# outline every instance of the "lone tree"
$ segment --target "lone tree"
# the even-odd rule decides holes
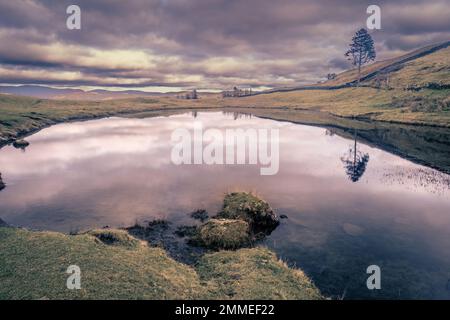
[[[351,61],[353,65],[358,67],[358,76],[357,85],[359,88],[361,73],[361,66],[371,61],[375,60],[376,54],[374,46],[374,42],[372,38],[366,29],[362,28],[356,32],[352,39],[352,43],[350,45],[350,49],[344,54]]]

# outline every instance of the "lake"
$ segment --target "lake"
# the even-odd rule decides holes
[[[268,201],[277,214],[289,217],[261,244],[268,246],[290,265],[304,269],[326,296],[348,298],[450,298],[450,175],[424,165],[418,164],[377,147],[376,143],[366,144],[356,129],[344,135],[323,127],[310,126],[240,114],[214,111],[143,118],[111,118],[54,125],[28,137],[30,144],[24,151],[8,145],[0,150],[0,172],[7,187],[0,192],[0,218],[12,225],[33,229],[71,232],[106,226],[123,227],[139,222],[166,219],[176,224],[193,224],[188,214],[197,209],[205,209],[213,216],[220,208],[224,194],[233,191],[251,191]],[[202,124],[205,129],[212,128],[222,131],[235,128],[279,129],[279,172],[274,175],[260,175],[260,165],[175,165],[171,160],[171,135],[176,128],[192,128],[195,122]],[[381,269],[381,290],[368,290],[366,286],[366,268],[377,264]],[[352,137],[356,137],[359,164],[355,167],[353,150],[356,143]]]

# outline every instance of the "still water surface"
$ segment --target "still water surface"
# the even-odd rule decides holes
[[[9,146],[0,150],[0,171],[7,188],[0,192],[0,217],[11,225],[67,232],[105,226],[127,226],[136,222],[164,218],[178,224],[192,223],[187,213],[203,207],[213,215],[220,207],[224,194],[231,191],[252,191],[267,200],[278,214],[288,216],[265,242],[284,260],[303,269],[327,296],[353,298],[450,298],[450,176],[358,142],[357,149],[361,158],[367,155],[363,170],[354,177],[342,160],[352,160],[348,150],[354,147],[354,141],[345,139],[322,128],[217,112],[205,112],[143,119],[114,118],[56,125],[28,137],[30,145],[24,152]],[[192,128],[195,121],[201,122],[203,127],[224,130],[228,128],[278,128],[280,132],[280,161],[278,175],[261,176],[258,165],[174,165],[171,161],[171,134],[175,128]],[[369,291],[366,286],[366,268],[372,264],[380,265],[382,273],[382,290]]]

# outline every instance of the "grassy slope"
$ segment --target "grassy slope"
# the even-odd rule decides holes
[[[399,69],[412,64],[415,64],[421,66],[427,60],[433,63],[441,63],[447,66],[447,84],[449,80],[448,77],[449,58],[448,53],[450,41],[431,45],[423,47],[398,57],[382,61],[378,61],[369,65],[365,66],[361,69],[361,75],[362,79],[368,79],[364,82],[370,82],[380,71],[385,72],[392,73]],[[334,80],[326,81],[318,86],[337,86],[346,84],[352,82],[356,82],[358,74],[357,73],[357,68],[340,73]],[[397,86],[399,88],[408,85],[410,81],[414,83],[418,79],[414,77],[408,77],[405,82],[401,83]],[[434,75],[432,72],[437,70],[429,70],[423,73],[426,74],[427,80],[435,80]],[[441,62],[440,57],[445,57]]]
[[[168,257],[164,250],[150,247],[118,230],[96,231],[87,234],[72,236],[51,232],[33,232],[20,229],[0,227],[0,299],[226,299],[230,298],[253,299],[318,299],[322,298],[319,292],[301,271],[290,269],[276,258],[272,252],[263,248],[243,249],[236,251],[222,251],[205,255],[195,268],[179,263]],[[65,285],[68,276],[65,272],[68,266],[73,264],[78,265],[81,269],[81,290],[68,290]],[[115,233],[120,241],[112,245],[101,242],[97,236],[103,232]]]

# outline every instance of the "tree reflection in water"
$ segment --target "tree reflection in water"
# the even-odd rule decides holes
[[[2,179],[2,176],[0,172],[0,191],[5,188],[5,185]]]
[[[356,182],[360,180],[364,173],[367,167],[369,160],[369,153],[363,153],[357,150],[357,132],[355,128],[354,140],[354,144],[353,148],[350,148],[347,154],[340,158],[343,163],[346,173],[349,178],[352,182]]]

